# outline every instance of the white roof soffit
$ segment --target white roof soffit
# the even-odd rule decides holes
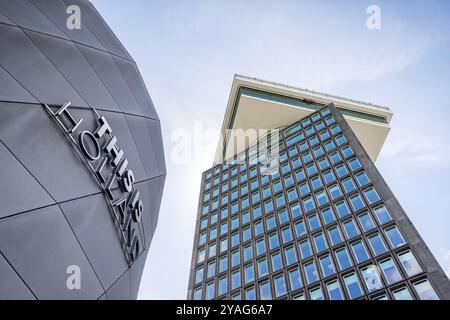
[[[393,114],[388,108],[307,90],[238,75],[235,75],[232,86],[227,107],[222,125],[221,134],[215,155],[214,164],[218,164],[242,151],[256,140],[257,136],[244,146],[229,148],[225,134],[228,129],[240,129],[244,132],[249,129],[256,129],[256,133],[260,129],[273,129],[287,126],[313,112],[326,104],[333,103],[341,111],[372,160],[375,161],[378,156],[390,130],[390,122]]]

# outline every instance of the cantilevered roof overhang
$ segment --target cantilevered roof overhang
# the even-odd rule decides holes
[[[334,104],[341,112],[372,160],[375,161],[378,156],[390,130],[390,122],[393,114],[388,108],[298,88],[239,75],[235,74],[221,131],[221,138],[216,150],[214,164],[218,164],[240,152],[255,141],[249,141],[247,145],[238,147],[228,142],[226,133],[228,129],[240,129],[244,131],[250,129],[272,129],[285,127],[330,103]]]

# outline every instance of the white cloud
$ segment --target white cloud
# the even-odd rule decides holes
[[[382,159],[391,162],[400,163],[404,166],[408,165],[408,166],[416,168],[427,168],[442,169],[450,166],[450,144],[438,134],[429,133],[423,134],[416,134],[413,130],[408,130],[408,135],[400,134],[392,137],[392,139],[386,143],[381,152]]]

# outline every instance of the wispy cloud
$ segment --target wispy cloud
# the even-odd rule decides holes
[[[381,155],[386,161],[394,162],[403,166],[410,166],[418,169],[429,168],[440,169],[450,167],[450,143],[442,135],[438,134],[428,133],[416,134],[412,131],[408,129],[408,135],[402,134],[393,137],[393,139],[386,144],[382,150]]]

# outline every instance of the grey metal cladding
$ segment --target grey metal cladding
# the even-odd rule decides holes
[[[152,237],[157,225],[166,172],[161,127],[155,108],[136,65],[126,50],[89,1],[75,0],[16,0],[0,2],[0,284],[0,299],[136,299]],[[83,119],[82,128],[93,132],[100,124],[95,112],[106,118],[117,141],[117,147],[122,149],[135,178],[134,188],[139,191],[144,207],[138,232],[142,241],[137,259],[132,264],[126,257],[123,236],[102,188],[67,135],[57,124],[43,104],[49,105],[54,112],[66,102],[70,102],[69,111],[77,119]],[[78,5],[81,9],[81,29],[68,29],[66,23],[68,15],[66,11],[69,5]],[[81,273],[81,289],[68,289],[67,284],[69,265],[79,265]],[[120,195],[119,179],[112,186],[113,194]]]
[[[39,299],[61,299],[80,298],[95,299],[99,297],[103,291],[100,283],[57,204],[51,206],[0,220],[0,250]],[[67,275],[66,270],[69,265],[78,265],[83,275],[83,284],[80,290],[68,290],[66,286]],[[6,290],[2,286],[2,291]]]
[[[30,103],[39,103],[30,93],[26,91],[24,87],[11,76],[7,71],[0,67],[0,101],[20,101]]]
[[[20,163],[8,149],[0,142],[0,172],[2,188],[0,194],[0,202],[2,206],[0,213],[0,218],[36,208],[50,205],[56,203],[25,168]]]
[[[125,117],[129,127],[134,140],[136,141],[136,147],[138,151],[148,177],[151,178],[165,173],[165,168],[160,166],[159,165],[155,151],[160,149],[154,147],[152,141],[151,136],[147,127],[145,118],[139,117],[129,116],[125,115]]]
[[[83,44],[101,50],[106,51],[106,49],[94,35],[90,31],[87,27],[76,29],[61,28],[61,26],[65,26],[66,22],[68,16],[66,12],[67,6],[62,0],[54,0],[50,1],[46,0],[32,0],[32,4],[41,10],[47,17],[50,20],[56,25],[60,27],[61,31],[65,33],[72,41]],[[83,26],[84,17],[82,14],[81,19],[81,23]]]
[[[143,217],[143,221],[145,233],[146,246],[148,248],[158,221],[158,214],[156,214],[159,210],[161,202],[162,194],[164,188],[165,180],[165,175],[161,175],[161,176],[153,178],[149,180],[139,183],[137,183],[137,187],[140,191],[142,201],[144,202],[144,206],[149,214]]]
[[[141,110],[137,102],[131,92],[121,73],[110,54],[82,45],[77,45],[88,62],[100,78],[102,79],[103,83],[120,107],[123,112],[134,114],[141,115]]]
[[[111,222],[111,213],[105,201],[103,194],[97,194],[63,203],[60,206],[93,267],[97,274],[103,286],[107,288],[113,284],[128,268],[127,262],[124,256],[117,230]],[[116,262],[111,265],[110,261]]]
[[[76,156],[72,148],[65,137],[60,133],[55,125],[40,105],[31,105],[8,103],[0,103],[0,139],[39,182],[56,201],[65,201],[84,196],[101,191],[81,161]]]
[[[131,57],[115,35],[109,27],[98,13],[94,7],[89,1],[79,0],[63,0],[67,6],[72,5],[78,5],[83,13],[81,19],[81,23],[84,24],[106,49],[110,53],[132,60]]]
[[[2,280],[2,287],[9,289],[7,290],[0,290],[0,299],[3,300],[5,299],[14,300],[18,299],[23,300],[33,300],[36,298],[23,281],[17,274],[11,266],[0,252],[0,274],[3,275]]]
[[[145,87],[143,80],[140,75],[135,64],[127,60],[116,57],[113,57],[123,76],[136,100],[140,106],[141,110],[145,116],[159,120],[156,111],[149,95]]]
[[[108,300],[118,300],[129,299],[131,298],[130,293],[130,272],[126,272],[109,288],[108,288],[106,292],[106,296]]]
[[[0,11],[0,23],[8,24],[12,25],[16,25],[16,24],[3,14]]]
[[[35,32],[26,30],[25,33],[32,39],[35,44],[47,57],[70,84],[86,102],[89,105],[99,109],[105,110],[120,111],[120,109],[101,81],[73,42],[60,39]]]
[[[33,30],[43,33],[62,38],[67,38],[65,34],[54,24],[36,7],[28,0],[16,0],[12,1],[0,1],[0,12],[16,23],[18,25],[26,29]]]
[[[87,107],[86,103],[44,55],[34,44],[31,40],[20,28],[6,25],[0,23],[0,42],[2,45],[2,49],[0,53],[0,65],[6,70],[32,94],[36,98],[42,103],[55,104],[63,104],[69,100],[74,105]]]

